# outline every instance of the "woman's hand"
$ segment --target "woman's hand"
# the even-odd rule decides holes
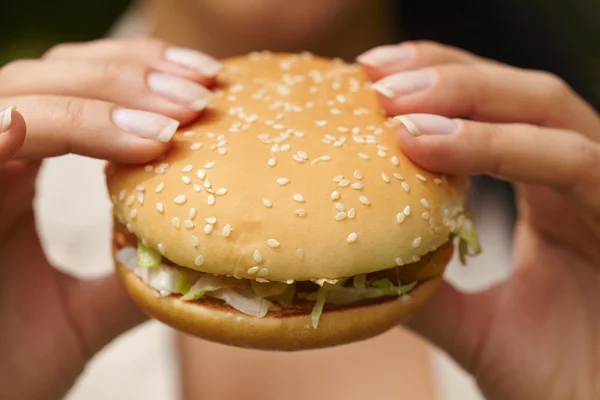
[[[119,41],[104,40],[90,43],[61,45],[50,50],[42,59],[17,61],[0,68],[0,327],[0,398],[46,399],[61,398],[74,382],[92,355],[117,336],[143,321],[145,317],[130,300],[115,276],[85,282],[66,275],[53,268],[45,257],[35,228],[33,207],[34,185],[40,159],[70,153],[128,163],[149,162],[164,153],[179,124],[196,119],[209,100],[211,92],[203,86],[212,82],[221,65],[217,61],[203,54],[154,41]]]
[[[516,183],[519,216],[515,237],[514,270],[507,281],[478,294],[464,294],[445,284],[433,299],[408,325],[445,350],[475,377],[484,394],[491,399],[600,399],[600,118],[597,112],[580,98],[560,79],[548,73],[517,69],[434,43],[420,42],[376,48],[360,56],[358,60],[373,81],[385,110],[400,122],[398,138],[403,150],[417,163],[431,170],[452,174],[487,174]]]

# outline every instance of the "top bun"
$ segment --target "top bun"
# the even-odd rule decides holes
[[[468,188],[466,179],[445,177],[430,173],[409,161],[398,146],[393,121],[383,114],[375,94],[358,66],[305,54],[258,53],[226,60],[211,105],[197,123],[176,134],[171,151],[163,158],[147,166],[108,165],[107,183],[115,208],[115,217],[148,246],[157,250],[175,264],[203,272],[254,279],[259,265],[262,278],[272,281],[335,279],[391,268],[398,264],[409,263],[443,245],[462,223]]]

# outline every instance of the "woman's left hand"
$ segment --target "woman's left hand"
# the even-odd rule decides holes
[[[600,395],[600,115],[563,81],[550,73],[513,68],[457,49],[429,42],[418,42],[375,48],[357,59],[372,80],[385,110],[400,121],[398,138],[403,151],[416,163],[433,171],[459,175],[488,174],[514,183],[517,190],[518,221],[515,236],[514,267],[508,280],[479,293],[469,294],[461,293],[446,283],[407,325],[445,350],[474,377],[488,399],[592,399]]]

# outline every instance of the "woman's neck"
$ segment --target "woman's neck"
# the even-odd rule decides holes
[[[356,12],[340,17],[322,30],[322,35],[294,43],[281,43],[275,31],[267,35],[241,35],[227,30],[227,25],[213,21],[208,25],[197,19],[198,9],[190,10],[183,5],[188,2],[177,2],[178,6],[174,6],[172,0],[153,0],[145,3],[145,7],[141,10],[149,21],[150,36],[170,41],[178,45],[197,49],[218,58],[233,56],[255,51],[265,50],[286,52],[309,51],[319,55],[330,57],[339,57],[351,61],[360,53],[375,46],[400,40],[392,25],[390,1],[365,1]],[[215,32],[214,26],[219,26],[219,31]],[[257,30],[265,27],[257,25]]]

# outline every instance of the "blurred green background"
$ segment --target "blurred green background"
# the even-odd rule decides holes
[[[38,56],[54,44],[67,41],[81,41],[94,39],[103,36],[113,23],[129,7],[130,1],[125,0],[3,0],[2,22],[0,26],[0,65],[17,58]],[[583,67],[589,74],[595,97],[600,100],[600,0],[521,0],[520,6],[535,10],[536,14],[542,15],[550,21],[552,25],[582,56]]]

